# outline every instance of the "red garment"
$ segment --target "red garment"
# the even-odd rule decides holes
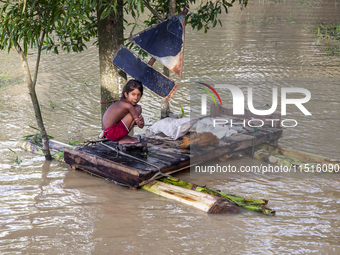
[[[119,121],[119,122],[107,128],[104,132],[105,137],[112,141],[116,142],[119,141],[126,136],[129,132],[129,131],[123,121]]]

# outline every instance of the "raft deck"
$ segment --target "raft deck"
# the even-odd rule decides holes
[[[190,153],[190,149],[180,149],[181,139],[175,141],[159,140],[143,138],[148,142],[148,153],[146,154],[140,151],[125,152],[145,162],[120,154],[117,157],[117,152],[107,147],[117,148],[117,143],[110,141],[103,142],[105,145],[98,143],[78,149],[73,149],[65,148],[64,153],[65,162],[74,167],[135,188],[143,185],[150,179],[156,175],[159,171],[166,174],[170,174],[200,163],[220,157],[227,154],[230,154],[244,150],[252,150],[255,145],[268,143],[277,144],[278,139],[282,137],[282,128],[264,127],[253,133],[245,134],[240,133],[231,135],[230,137],[223,137],[218,146],[208,146]]]

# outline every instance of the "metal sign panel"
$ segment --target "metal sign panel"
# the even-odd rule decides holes
[[[178,14],[156,25],[133,36],[129,38],[130,41],[137,45],[148,53],[180,77],[182,76],[183,62],[184,46],[185,24],[185,17],[188,11],[186,8],[185,10]]]
[[[116,54],[113,59],[113,63],[118,67],[135,79],[138,80],[145,86],[163,98],[167,101],[169,101],[176,90],[177,90],[178,86],[175,82],[153,68],[136,56],[133,53],[123,46],[122,45]]]

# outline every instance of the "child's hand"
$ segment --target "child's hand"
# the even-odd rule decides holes
[[[136,124],[137,124],[139,128],[143,128],[144,126],[144,119],[142,115],[139,115],[138,118],[134,119],[136,120]]]
[[[142,115],[140,115],[139,118],[141,123],[144,124],[144,119]]]

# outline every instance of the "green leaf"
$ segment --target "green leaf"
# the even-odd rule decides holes
[[[24,53],[27,58],[28,49],[27,48],[27,42],[25,38],[24,43]]]
[[[217,22],[216,18],[213,23],[213,28],[216,26]]]
[[[56,45],[54,48],[54,53],[56,54],[60,53],[58,51],[58,47]]]
[[[137,10],[140,11],[141,9],[142,1],[140,0],[138,0],[137,5]]]
[[[130,33],[130,35],[133,35],[133,33],[137,25],[138,24],[134,24],[134,25]]]
[[[10,151],[16,154],[16,152],[9,148],[8,148]]]
[[[141,4],[141,12],[144,13],[144,3],[143,5],[142,0],[140,0]]]
[[[39,129],[35,127],[29,125],[29,127],[38,131],[39,131]]]
[[[20,140],[24,141],[31,140],[31,138],[35,135],[26,135],[28,136],[23,136]]]
[[[101,20],[106,18],[109,14],[110,13],[109,10],[109,6],[107,6],[103,11],[101,14],[100,18]]]

